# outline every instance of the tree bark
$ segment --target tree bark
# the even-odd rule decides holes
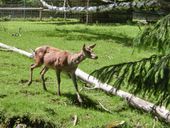
[[[160,119],[162,119],[167,122],[170,123],[170,111],[168,110],[163,106],[157,106],[154,104],[137,97],[132,94],[129,93],[121,90],[118,90],[112,86],[105,83],[101,83],[99,80],[92,76],[91,76],[88,74],[79,69],[77,69],[76,72],[77,77],[78,77],[83,80],[87,82],[88,83],[95,85],[94,89],[95,88],[97,88],[102,90],[108,93],[112,93],[111,94],[119,96],[123,98],[128,101],[128,103],[134,107],[139,108],[137,109],[141,109],[147,112],[150,112],[155,115]]]
[[[97,6],[81,7],[69,7],[63,8],[65,7],[59,7],[50,5],[46,2],[44,0],[40,0],[40,1],[44,7],[45,7],[52,11],[61,12],[65,11],[68,12],[79,13],[84,12],[84,13],[88,11],[90,13],[102,12],[111,11],[113,9],[117,9],[115,8],[121,9],[119,8],[124,9],[137,8],[148,7],[152,7],[159,6],[157,2],[154,0],[147,2],[149,1],[145,2],[147,1],[141,2],[143,1],[139,2],[118,2],[120,3],[113,2],[110,4]],[[106,2],[108,2],[107,0]]]
[[[163,106],[157,106],[154,104],[137,97],[132,94],[129,93],[121,90],[118,90],[110,85],[106,84],[107,83],[102,83],[97,79],[95,77],[91,76],[88,74],[79,69],[77,69],[75,75],[84,81],[90,84],[92,84],[96,86],[93,88],[97,88],[102,90],[108,93],[119,96],[123,98],[128,101],[129,104],[136,108],[141,109],[147,112],[149,112],[153,114],[159,118],[159,119],[163,119],[166,122],[170,123],[170,111],[168,110]],[[17,48],[0,43],[0,47],[5,48],[18,53],[26,56],[30,58],[34,57],[33,56],[32,54]]]
[[[7,49],[18,53],[26,56],[30,58],[34,57],[33,56],[32,54],[27,52],[23,50],[18,49],[18,48],[6,45],[7,44],[0,43],[0,47],[2,48],[6,48]]]

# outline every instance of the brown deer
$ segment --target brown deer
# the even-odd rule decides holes
[[[43,84],[43,89],[46,90],[47,90],[45,83],[44,75],[48,70],[50,68],[54,69],[56,72],[57,79],[58,85],[58,93],[59,97],[61,95],[60,90],[60,81],[61,83],[60,74],[63,71],[69,74],[71,77],[76,90],[77,97],[79,102],[82,102],[82,100],[79,94],[76,78],[75,72],[80,62],[81,62],[87,58],[93,59],[97,59],[98,58],[93,51],[93,47],[94,48],[96,44],[88,46],[84,46],[86,45],[84,44],[82,49],[80,52],[73,54],[69,52],[58,49],[53,47],[47,46],[43,46],[36,48],[34,52],[34,56],[35,64],[32,64],[30,70],[30,79],[28,83],[28,85],[31,85],[32,81],[33,70],[36,68],[41,66],[44,65],[44,66],[40,73]]]

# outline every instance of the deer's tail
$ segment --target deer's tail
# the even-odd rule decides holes
[[[34,58],[35,54],[35,50],[31,49],[30,48],[31,52],[31,57]]]

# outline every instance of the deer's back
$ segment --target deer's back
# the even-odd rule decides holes
[[[50,68],[55,69],[63,70],[64,71],[69,72],[73,70],[75,70],[76,66],[75,66],[70,63],[70,59],[71,53],[70,53],[66,51],[60,50],[60,49],[48,46],[40,46],[42,47],[38,47],[35,51],[35,60],[37,60],[37,58],[41,60],[41,63],[45,63],[43,64]]]
[[[56,52],[60,52],[61,50],[53,47],[47,46],[42,46],[40,47],[39,47],[35,49],[35,53],[34,60],[37,61],[41,61],[39,62],[43,63],[45,54],[51,52],[51,51]]]
[[[69,72],[70,71],[74,70],[75,68],[70,62],[69,64],[69,60],[68,62],[70,55],[70,53],[66,51],[51,51],[47,53],[46,53],[44,57],[44,63],[47,67],[55,69],[57,69]]]

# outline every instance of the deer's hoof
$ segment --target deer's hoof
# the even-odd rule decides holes
[[[43,81],[43,90],[46,91],[47,91],[47,89],[45,83]]]
[[[44,85],[43,90],[46,91],[47,91],[47,89]]]
[[[83,103],[83,101],[79,95],[77,97],[79,103]]]
[[[29,87],[32,83],[32,81],[29,81],[27,84]]]
[[[48,91],[47,88],[42,88],[45,90],[43,91]]]
[[[81,99],[78,98],[79,103],[83,103],[82,99],[80,98]]]

